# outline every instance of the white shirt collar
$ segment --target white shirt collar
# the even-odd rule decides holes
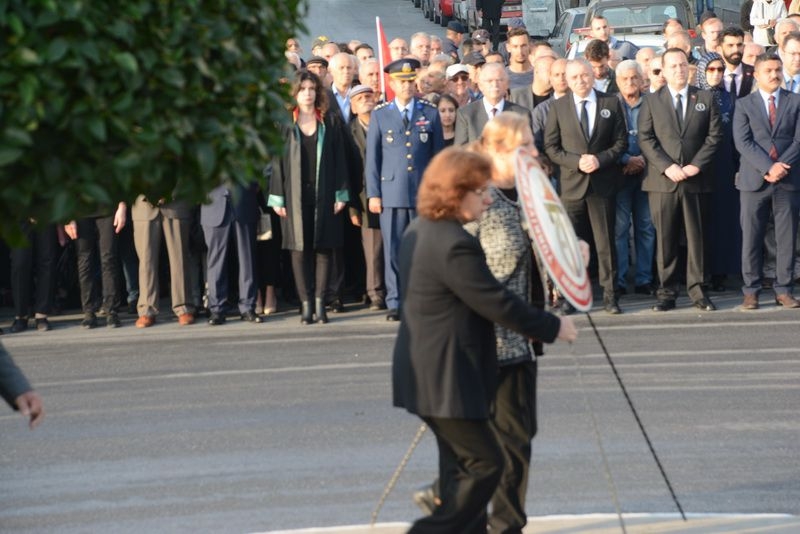
[[[502,112],[504,108],[505,103],[505,99],[501,99],[499,103],[494,106],[490,105],[485,98],[481,99],[487,114],[491,119],[492,115],[491,110],[496,109],[498,113]]]
[[[596,105],[597,100],[597,96],[595,91],[593,88],[588,95],[584,98],[580,97],[574,93],[572,93],[574,104],[577,106],[581,101],[585,100],[591,103],[595,103]]]

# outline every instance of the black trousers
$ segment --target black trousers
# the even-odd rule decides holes
[[[662,300],[675,300],[679,290],[679,248],[681,229],[685,231],[687,247],[687,262],[686,283],[688,296],[694,301],[704,298],[704,286],[706,279],[707,251],[707,221],[710,198],[710,193],[696,193],[686,192],[679,188],[675,193],[648,192],[652,218],[656,231],[656,260],[661,287],[657,291],[658,298]]]
[[[504,464],[503,451],[489,420],[477,420],[422,417],[436,436],[439,452],[440,497],[443,503],[431,515],[416,521],[408,532],[412,534],[430,533],[451,534],[485,534],[487,526],[486,508],[500,480]]]
[[[93,268],[95,264],[95,253],[99,250],[102,286],[102,307],[107,312],[112,312],[119,303],[118,292],[119,266],[117,255],[117,241],[113,222],[114,216],[105,217],[93,217],[77,220],[78,237],[76,245],[78,272],[81,294],[82,312],[87,313],[94,312],[93,295],[93,290],[96,284],[96,277]]]
[[[488,18],[484,16],[482,25],[484,29],[485,29],[490,33],[492,42],[492,50],[497,51],[499,46],[500,30],[500,17],[492,18]]]
[[[593,237],[597,254],[599,283],[603,290],[605,299],[614,298],[617,275],[617,265],[615,235],[616,213],[616,197],[604,197],[596,196],[590,193],[582,200],[562,200],[565,209],[575,229],[577,236],[585,241],[589,241],[590,232]]]
[[[505,466],[498,486],[491,500],[491,514],[489,520],[492,534],[520,534],[528,519],[525,510],[531,455],[531,441],[537,432],[536,405],[536,393],[537,365],[535,361],[531,361],[500,367],[495,403],[495,413],[492,421],[492,425],[500,441],[505,457]]]
[[[47,224],[40,227],[33,227],[28,223],[23,223],[23,231],[30,245],[25,248],[12,248],[10,252],[11,262],[11,283],[16,317],[27,318],[31,316],[31,312],[46,315],[51,314],[54,297],[55,285],[55,273],[58,251],[58,246],[56,228],[54,224]],[[33,308],[31,311],[31,300],[33,296]],[[35,293],[32,286],[35,278]]]
[[[308,302],[312,301],[312,295],[317,298],[324,298],[328,289],[328,283],[331,270],[332,249],[314,249],[315,207],[311,205],[302,207],[303,231],[303,251],[291,251],[292,268],[299,300]]]

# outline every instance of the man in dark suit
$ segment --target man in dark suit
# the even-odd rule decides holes
[[[375,107],[377,93],[368,85],[358,85],[352,89],[350,100],[354,117],[349,126],[355,147],[354,159],[355,165],[353,170],[363,176],[360,180],[354,178],[352,183],[356,185],[350,211],[351,221],[360,227],[366,266],[366,291],[370,301],[370,310],[385,310],[386,287],[384,281],[384,269],[383,242],[380,229],[380,215],[369,212],[363,173],[367,142],[367,133],[372,112]]]
[[[734,105],[737,99],[742,98],[750,94],[753,89],[753,66],[742,63],[744,48],[744,33],[739,27],[727,27],[720,36],[720,51],[725,63],[724,81],[725,89],[731,94]]]
[[[500,22],[502,7],[504,0],[476,0],[476,6],[479,16],[482,20],[482,28],[486,30],[491,34],[492,46],[492,50],[498,50],[500,33]]]
[[[484,126],[492,118],[503,111],[511,111],[519,113],[527,118],[528,122],[531,123],[531,114],[530,110],[506,100],[508,89],[508,74],[501,63],[487,63],[482,66],[479,73],[479,87],[484,97],[458,109],[456,119],[454,144],[458,146],[467,144],[480,138]]]
[[[737,103],[733,128],[734,141],[742,159],[736,187],[740,190],[740,217],[743,235],[742,257],[743,293],[742,309],[755,309],[759,307],[758,294],[762,286],[763,270],[763,246],[770,210],[773,214],[776,243],[776,278],[773,286],[777,304],[787,308],[799,308],[800,304],[791,294],[793,278],[794,250],[800,207],[800,97],[780,88],[782,79],[782,63],[778,55],[762,55],[757,58],[755,66],[755,78],[758,90]]]
[[[391,63],[383,69],[390,75],[390,84],[395,94],[395,99],[375,108],[372,114],[367,135],[366,158],[366,182],[369,212],[380,215],[380,224],[384,247],[387,321],[399,321],[400,289],[398,282],[397,256],[401,239],[406,227],[416,215],[416,195],[424,171],[430,161],[445,145],[437,107],[426,101],[414,98],[416,71],[421,66],[418,60],[411,58],[404,58]]]
[[[209,309],[211,313],[208,324],[217,325],[225,324],[228,298],[228,248],[232,241],[236,243],[239,268],[238,287],[238,306],[242,320],[254,323],[261,323],[261,318],[255,313],[256,295],[256,278],[254,272],[254,255],[256,228],[258,216],[257,194],[254,186],[246,188],[238,184],[219,186],[209,193],[210,203],[201,206],[200,220],[208,249],[207,260],[207,280]]]
[[[707,311],[717,309],[705,293],[706,258],[708,245],[706,236],[709,198],[713,182],[713,159],[723,136],[719,108],[712,94],[688,85],[689,64],[686,53],[680,49],[670,48],[662,55],[662,68],[668,84],[646,98],[639,115],[638,124],[641,150],[648,164],[642,187],[648,194],[652,217],[657,233],[656,254],[660,285],[653,311],[666,311],[674,308],[679,286],[678,265],[680,230],[683,225],[687,243],[687,291],[696,308]]]
[[[29,424],[31,429],[35,428],[44,418],[44,410],[41,398],[32,388],[25,376],[0,343],[0,395],[13,409],[19,410],[22,415],[29,418]]]
[[[567,64],[567,82],[572,93],[552,102],[545,130],[544,143],[546,154],[560,170],[561,196],[565,208],[580,238],[587,240],[591,230],[597,250],[599,281],[604,293],[604,309],[611,314],[621,313],[615,289],[617,265],[615,242],[615,195],[622,182],[623,176],[619,161],[627,146],[627,132],[624,113],[618,98],[594,91],[592,68],[585,60],[573,60]]]

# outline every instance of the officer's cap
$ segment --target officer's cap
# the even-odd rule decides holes
[[[421,68],[421,64],[419,60],[412,58],[402,58],[388,64],[384,69],[384,72],[388,73],[391,78],[399,80],[415,80],[417,76],[417,69]]]

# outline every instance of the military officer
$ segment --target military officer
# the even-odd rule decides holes
[[[397,257],[400,241],[407,226],[416,215],[416,200],[417,192],[424,170],[430,161],[444,146],[443,134],[437,108],[431,103],[414,97],[417,71],[422,65],[414,58],[402,58],[387,65],[384,70],[389,76],[395,99],[374,108],[367,134],[365,176],[369,210],[373,213],[379,213],[382,237],[384,242],[387,321],[399,321],[400,289],[398,285],[398,272]]]

